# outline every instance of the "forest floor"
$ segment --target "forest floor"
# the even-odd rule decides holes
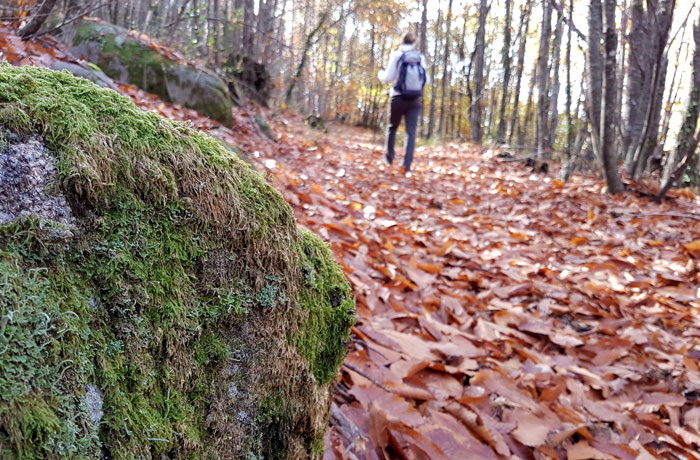
[[[257,142],[251,132],[237,130],[237,139],[293,207],[299,223],[320,234],[328,242],[356,292],[358,320],[335,398],[324,458],[404,459],[613,459],[700,458],[700,219],[698,198],[686,190],[676,191],[660,205],[633,191],[614,197],[607,195],[602,181],[590,175],[574,175],[567,184],[556,180],[556,165],[548,175],[536,174],[521,163],[503,160],[497,152],[469,144],[450,144],[418,149],[411,178],[384,164],[380,135],[347,126],[333,126],[329,135],[313,131],[292,117],[275,124],[279,142]]]
[[[338,125],[326,136],[289,120],[277,145],[266,143],[253,156],[292,205],[299,222],[327,239],[356,291],[358,321],[336,393],[325,458],[410,459],[566,458],[571,459],[700,458],[700,298],[700,229],[697,198],[682,190],[661,205],[632,192],[614,198],[605,194],[603,182],[591,176],[574,175],[568,184],[533,172],[520,163],[503,161],[496,152],[464,143],[417,149],[414,174],[408,179],[384,164],[381,137],[363,130]]]
[[[607,459],[700,458],[700,200],[688,191],[676,191],[660,205],[633,191],[611,198],[598,178],[575,174],[566,184],[556,180],[556,167],[546,175],[534,173],[521,163],[505,161],[494,151],[468,144],[450,144],[418,149],[411,178],[384,164],[380,135],[356,128],[335,125],[327,135],[307,128],[299,116],[268,113],[276,140],[266,138],[246,111],[235,110],[234,129],[228,130],[188,109],[165,103],[130,86],[118,86],[140,106],[177,120],[189,120],[194,126],[240,147],[288,200],[300,224],[320,234],[328,242],[354,288],[358,318],[335,396],[326,443],[325,459]],[[47,65],[59,52],[15,41],[10,55],[18,64]]]

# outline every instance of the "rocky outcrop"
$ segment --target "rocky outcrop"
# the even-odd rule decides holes
[[[231,100],[225,82],[215,75],[203,69],[198,69],[172,55],[167,54],[154,44],[147,42],[134,33],[120,27],[91,19],[83,19],[73,41],[73,53],[99,66],[106,75],[119,82],[132,84],[169,102],[177,103],[197,111],[228,126],[232,123]]]
[[[349,286],[326,246],[317,237],[296,227],[291,208],[265,180],[218,141],[153,113],[140,111],[129,99],[65,72],[0,64],[0,355],[0,459],[318,459],[321,454],[337,369],[343,360],[355,309]]]

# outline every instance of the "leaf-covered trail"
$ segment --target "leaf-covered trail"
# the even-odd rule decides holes
[[[659,206],[631,193],[615,198],[604,194],[601,181],[575,175],[567,185],[531,172],[518,163],[503,163],[492,153],[468,146],[435,147],[417,151],[414,177],[405,178],[383,167],[381,148],[367,131],[337,126],[330,136],[306,129],[299,118],[279,120],[273,128],[281,137],[275,143],[264,138],[246,112],[234,112],[234,130],[227,130],[192,111],[162,101],[127,85],[116,86],[142,107],[175,119],[191,121],[196,127],[242,147],[291,203],[299,223],[321,234],[329,243],[355,289],[359,318],[337,390],[327,439],[325,459],[477,459],[500,458],[547,459],[700,459],[700,248],[699,199],[681,192]],[[3,32],[0,41],[3,56],[16,65],[51,65],[54,59],[72,62],[52,40],[22,42]]]
[[[697,212],[697,200],[681,196],[659,206],[630,193],[615,199],[603,193],[601,181],[575,176],[567,185],[530,171],[518,163],[503,163],[474,147],[453,145],[419,150],[414,177],[406,178],[383,166],[381,150],[364,131],[343,127],[330,136],[318,135],[291,123],[278,146],[264,145],[256,155],[295,210],[299,222],[327,238],[355,289],[359,319],[337,394],[325,458],[467,458],[699,458],[700,436],[700,322],[698,318],[700,277],[693,241],[700,239],[700,226],[693,219],[648,215]]]

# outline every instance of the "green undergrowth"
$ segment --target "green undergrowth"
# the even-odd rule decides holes
[[[39,133],[56,159],[59,172],[55,189],[66,196],[78,224],[70,228],[33,216],[0,226],[0,459],[9,459],[314,458],[320,455],[317,439],[323,437],[324,419],[309,414],[327,413],[328,407],[310,407],[314,397],[332,386],[354,318],[354,306],[349,286],[326,246],[314,235],[297,229],[291,209],[265,180],[219,142],[186,126],[138,109],[129,99],[64,72],[0,64],[0,126],[20,136]],[[88,384],[98,389],[103,400],[98,424],[91,419],[97,411],[86,397]],[[294,436],[303,436],[304,453],[289,454]],[[275,333],[267,338],[254,335],[259,323]],[[249,411],[255,427],[231,415]],[[270,354],[268,350],[284,350],[292,361]]]

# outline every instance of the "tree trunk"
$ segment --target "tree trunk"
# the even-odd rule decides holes
[[[537,79],[537,64],[534,65],[532,77],[530,83],[527,101],[524,122],[519,126],[518,133],[518,143],[521,147],[526,145],[526,139],[530,125],[534,116],[534,95],[535,83]],[[536,145],[535,141],[532,145]]]
[[[588,96],[587,109],[591,126],[591,132],[595,137],[600,138],[601,115],[601,104],[603,92],[603,66],[601,48],[595,44],[600,44],[602,37],[602,7],[601,0],[590,0],[589,11],[588,57],[588,88],[589,92]]]
[[[329,10],[325,10],[321,15],[317,24],[313,30],[307,35],[302,53],[301,59],[291,83],[287,90],[285,101],[287,105],[290,105],[294,88],[301,77],[303,70],[307,60],[308,54],[313,44],[313,40],[315,36],[322,28],[329,14]]]
[[[551,76],[552,82],[551,86],[550,107],[549,109],[550,117],[547,129],[548,130],[546,150],[552,151],[556,140],[556,132],[558,127],[559,119],[558,104],[560,88],[560,75],[561,47],[563,31],[564,15],[563,9],[557,11],[557,21],[555,31],[555,36],[552,51],[552,69]]]
[[[452,0],[449,0],[446,21],[444,45],[443,68],[443,76],[441,84],[441,101],[440,105],[439,128],[440,137],[443,137],[445,130],[445,113],[446,109],[445,105],[445,101],[447,90],[447,84],[449,80],[448,75],[449,77],[448,67],[450,52],[449,47],[452,7]]]
[[[567,122],[566,137],[565,163],[562,168],[560,176],[562,180],[567,181],[571,170],[571,162],[573,150],[574,134],[575,129],[573,124],[572,109],[572,94],[571,71],[572,30],[571,24],[573,24],[573,0],[569,0],[569,6],[568,10],[569,16],[569,24],[567,32],[566,65],[566,118]]]
[[[435,94],[436,88],[436,79],[435,75],[436,67],[436,63],[438,56],[438,48],[441,23],[441,13],[439,10],[436,26],[436,32],[434,52],[433,54],[431,72],[431,93],[429,115],[427,139],[431,138],[433,133],[435,121],[435,102],[436,98]]]
[[[243,0],[243,22],[242,53],[247,56],[253,58],[255,57],[255,30],[254,26],[255,22],[254,4],[254,0]],[[305,63],[305,53],[302,58]]]
[[[420,29],[420,50],[423,56],[427,56],[427,35],[428,15],[427,17],[428,0],[422,0],[422,13]],[[422,107],[419,121],[420,125],[420,132],[422,137],[425,137],[425,118],[423,113],[424,109]],[[434,75],[430,76],[434,79]]]
[[[617,41],[617,34],[615,20],[615,0],[604,0],[604,13],[602,17],[595,16],[600,10],[600,0],[591,0],[591,15],[590,20],[596,27],[602,18],[604,37],[604,60],[602,93],[603,97],[597,133],[593,133],[593,145],[606,182],[609,193],[614,194],[621,192],[624,188],[619,176],[615,137],[615,124],[617,93],[617,67],[616,63]],[[595,132],[595,125],[591,130]],[[591,51],[591,55],[596,53]],[[595,43],[591,40],[590,44]]]
[[[485,23],[489,8],[487,4],[487,0],[480,0],[479,17],[479,23],[475,39],[474,66],[474,88],[472,100],[470,102],[470,116],[471,138],[473,142],[480,144],[483,138],[482,127],[482,103],[483,81],[484,66],[485,44]]]
[[[502,54],[504,74],[503,81],[503,88],[499,113],[499,121],[497,133],[497,144],[501,145],[505,143],[506,131],[506,122],[505,115],[508,95],[511,67],[511,57],[510,53],[511,43],[511,0],[506,0],[506,16],[504,28],[503,49]]]
[[[646,104],[638,107],[642,114],[642,119],[637,121],[636,127],[640,136],[632,136],[630,140],[625,163],[627,171],[636,181],[646,169],[648,159],[656,148],[658,142],[659,126],[663,104],[663,96],[668,64],[666,49],[676,0],[662,0],[657,4],[655,0],[647,3],[647,12],[639,11],[640,4],[633,5],[632,22],[632,28],[635,29],[635,18],[648,31],[646,35],[631,35],[630,44],[631,49],[636,53],[637,60],[643,64],[642,71],[646,73],[644,78],[641,97]],[[638,130],[641,123],[642,129]],[[632,86],[632,80],[628,83]]]
[[[669,92],[665,108],[659,143],[662,147],[665,144],[670,126],[670,121],[672,114],[673,106],[676,104],[681,84],[676,85],[681,59],[681,55],[683,50],[683,44],[685,41],[685,27],[684,29],[684,33],[681,39],[681,46],[679,46],[676,56],[672,79],[669,88]],[[687,62],[689,57],[689,44],[685,44],[686,54],[683,62]]]
[[[531,10],[532,0],[528,0],[521,12],[521,18],[518,36],[519,45],[517,69],[516,82],[514,90],[514,96],[513,113],[510,130],[509,141],[511,144],[515,132],[519,128],[520,98],[520,91],[522,83],[522,78],[524,66],[525,55]]]
[[[676,148],[668,157],[663,173],[661,186],[657,197],[662,198],[668,191],[682,176],[687,170],[689,166],[697,166],[697,151],[699,137],[695,134],[700,112],[700,17],[694,25],[693,30],[695,49],[693,56],[693,61],[692,83],[685,111],[684,121],[678,137]]]
[[[552,5],[550,0],[542,0],[543,12],[538,58],[537,81],[538,98],[536,131],[537,147],[537,156],[541,157],[548,148],[549,143],[548,136],[548,116],[549,110],[548,93],[549,63],[551,28]]]
[[[51,12],[57,0],[45,0],[29,22],[16,33],[24,40],[29,38],[39,30]]]

